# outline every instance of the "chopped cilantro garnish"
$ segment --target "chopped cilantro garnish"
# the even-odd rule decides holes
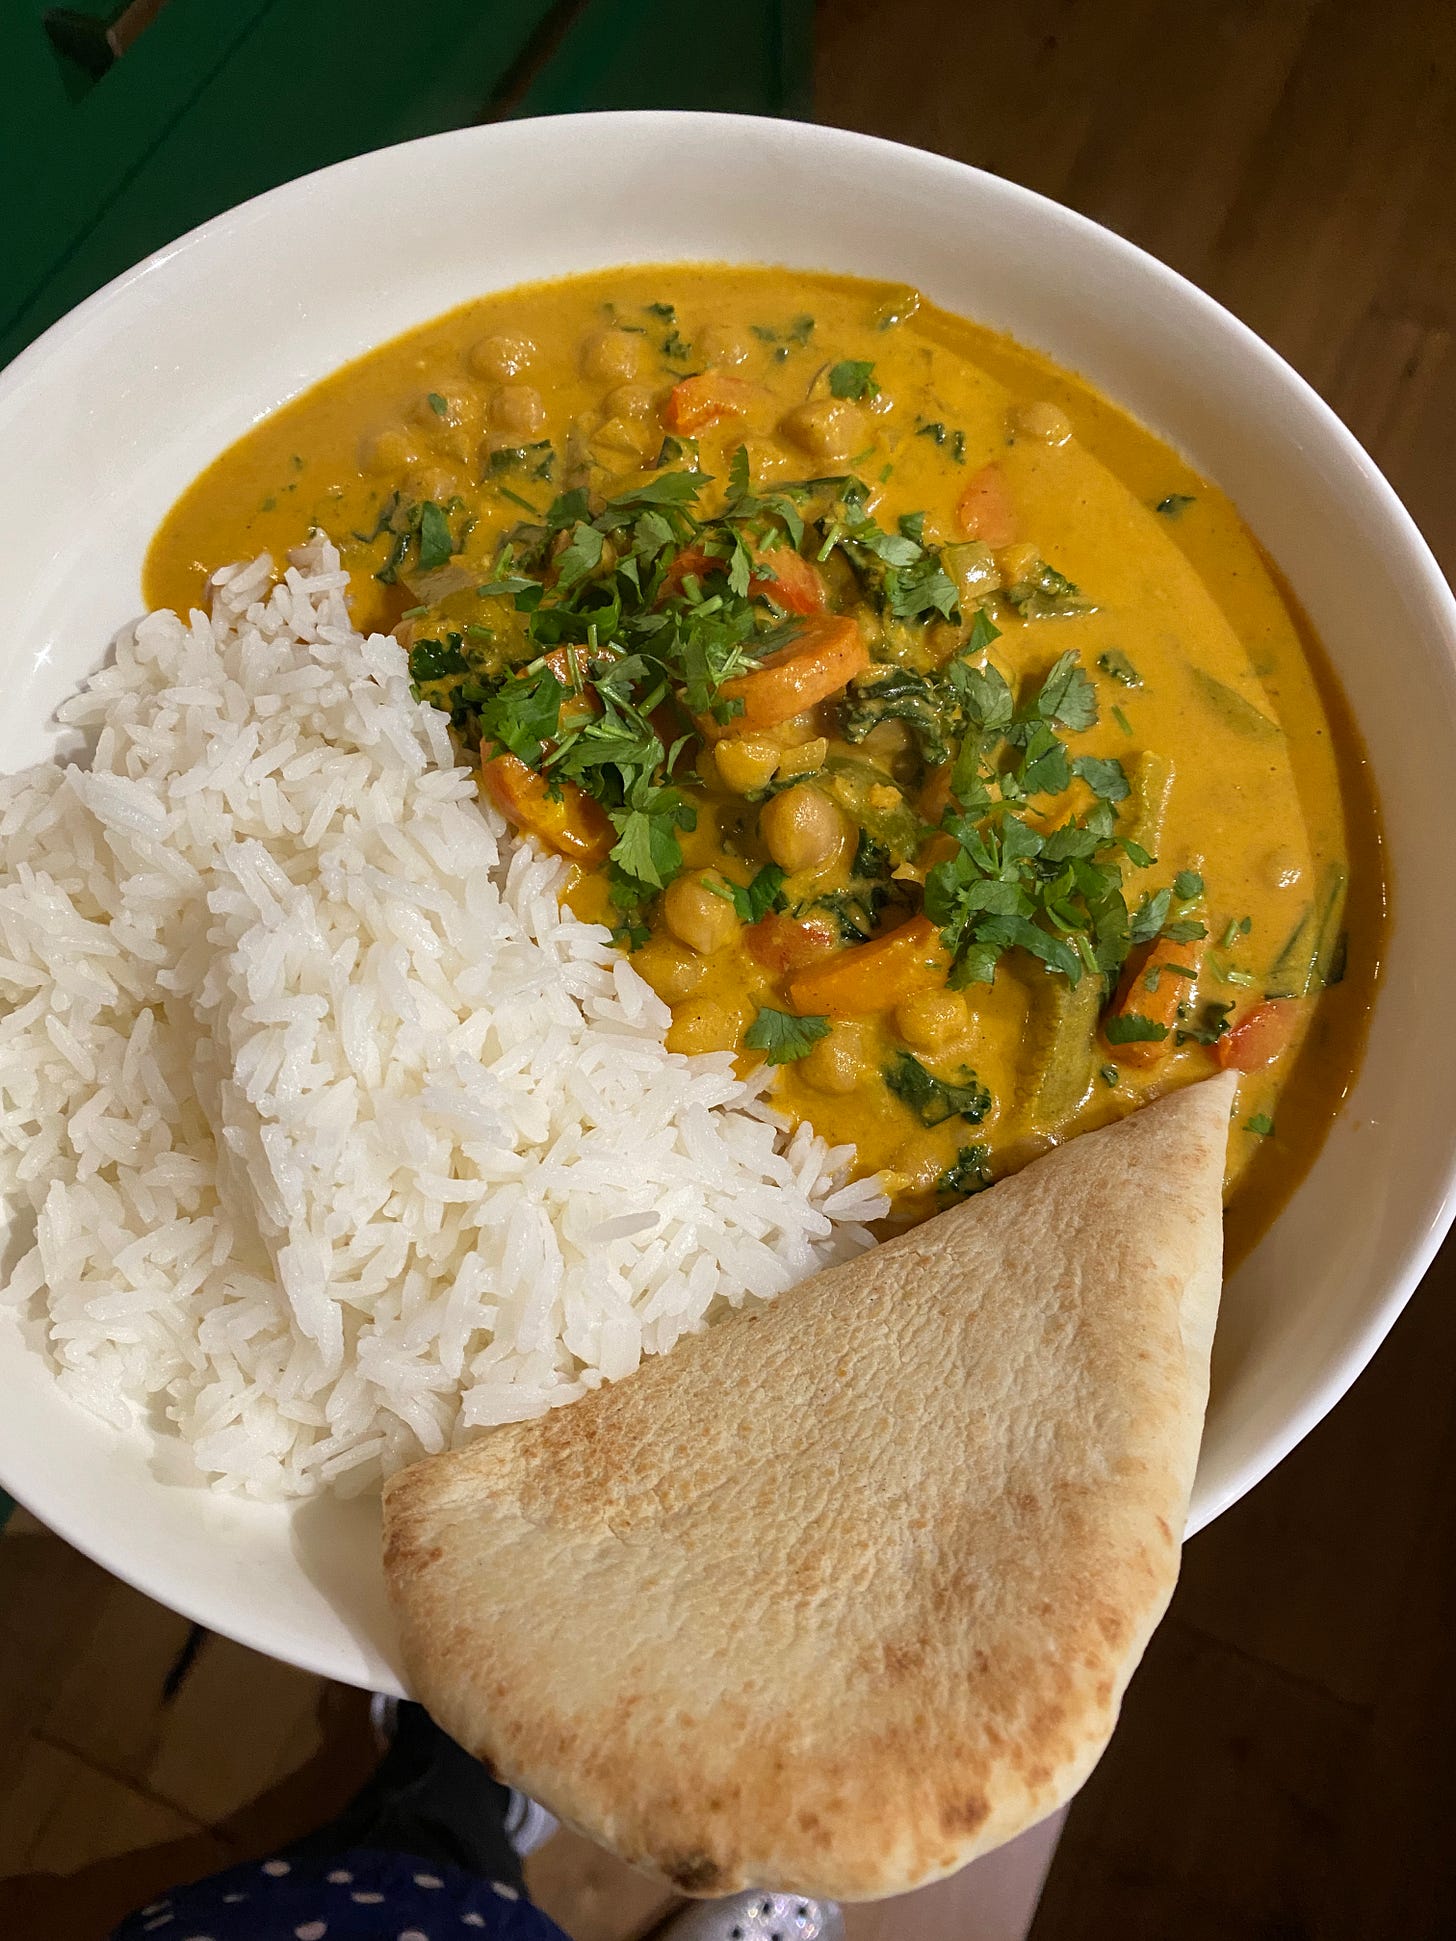
[[[1120,706],[1114,704],[1110,711],[1113,719],[1122,731],[1131,738],[1133,733],[1131,725],[1126,715]]]
[[[1024,619],[1044,619],[1074,616],[1096,611],[1095,604],[1083,596],[1079,587],[1059,571],[1042,561],[1035,561],[1019,579],[1004,589],[1004,597]]]
[[[468,662],[457,645],[432,639],[416,642],[410,650],[408,658],[409,671],[413,682],[422,683],[443,679],[453,674],[467,671]]]
[[[1142,687],[1141,677],[1127,656],[1119,649],[1113,648],[1099,655],[1097,662],[1098,668],[1110,678],[1129,689],[1134,689]]]
[[[765,343],[787,349],[790,345],[803,347],[807,345],[814,328],[814,318],[806,314],[799,314],[787,325],[781,328],[756,324],[751,326],[754,335]]]
[[[1160,1042],[1169,1036],[1169,1027],[1133,1011],[1109,1016],[1104,1023],[1103,1030],[1108,1043],[1114,1045],[1136,1042]]]
[[[763,866],[746,887],[726,879],[721,883],[702,878],[704,887],[731,902],[740,921],[746,925],[757,922],[782,903],[781,891],[787,873],[777,864],[770,863]]]
[[[1099,1069],[1099,1076],[1103,1083],[1114,1090],[1120,1082],[1121,1074],[1118,1067],[1113,1064],[1104,1064]]]
[[[1191,870],[1181,870],[1175,877],[1173,887],[1174,895],[1181,901],[1190,901],[1202,897],[1204,890],[1204,880],[1199,872]]]
[[[847,400],[864,400],[876,397],[880,388],[874,376],[874,365],[869,361],[843,360],[830,367],[829,384],[832,395],[836,398]]]
[[[888,1089],[912,1109],[925,1127],[933,1127],[956,1115],[973,1124],[980,1124],[991,1107],[991,1094],[972,1072],[965,1070],[960,1082],[945,1080],[932,1073],[909,1051],[901,1051],[884,1069],[883,1076]]]
[[[1246,1121],[1244,1129],[1252,1134],[1264,1138],[1274,1135],[1275,1127],[1272,1118],[1266,1114],[1260,1113],[1252,1116]]]
[[[1079,757],[1072,762],[1072,772],[1085,782],[1095,795],[1103,800],[1114,803],[1124,800],[1130,794],[1130,785],[1120,762],[1113,758]]]
[[[1157,513],[1170,518],[1177,517],[1196,501],[1193,495],[1177,493],[1172,493],[1157,502],[1155,509]]]
[[[988,1188],[993,1184],[990,1168],[988,1148],[980,1143],[959,1148],[955,1161],[937,1177],[934,1190],[938,1198],[946,1200],[965,1198]]]
[[[764,1051],[768,1063],[775,1066],[796,1061],[806,1056],[816,1043],[829,1033],[831,1026],[828,1016],[797,1016],[769,1007],[762,1007],[744,1035],[746,1047]]]
[[[443,417],[447,415],[448,409],[447,401],[441,394],[432,391],[426,395],[429,407],[436,415]]]

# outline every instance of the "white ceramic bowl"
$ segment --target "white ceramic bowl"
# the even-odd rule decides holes
[[[1256,1483],[1328,1410],[1370,1357],[1427,1266],[1451,1218],[1456,1139],[1456,1032],[1450,1028],[1456,828],[1444,789],[1456,736],[1456,605],[1414,525],[1365,454],[1311,390],[1266,346],[1198,290],[1116,236],[1020,188],[931,155],[815,126],[702,115],[638,113],[496,124],[369,155],[274,191],[202,228],[95,295],[0,375],[0,627],[7,704],[0,719],[0,769],[46,754],[51,711],[139,606],[139,571],[150,532],[201,466],[278,403],[366,348],[484,291],[619,263],[719,259],[827,268],[914,283],[940,304],[1009,332],[1078,371],[1176,445],[1232,495],[1312,616],[1362,727],[1381,800],[1395,901],[1388,957],[1361,1076],[1315,1167],[1227,1290],[1191,1527],[1200,1526]],[[48,1524],[121,1577],[199,1621],[273,1655],[360,1685],[397,1689],[371,1504],[264,1507],[158,1481],[142,1440],[126,1441],[63,1399],[11,1320],[0,1320],[0,1479]]]

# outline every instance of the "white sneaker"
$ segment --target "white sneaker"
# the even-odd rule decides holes
[[[754,1891],[722,1899],[694,1903],[669,1919],[660,1930],[654,1930],[654,1941],[707,1941],[843,1941],[845,1930],[842,1914],[835,1903],[810,1900],[800,1896]]]
[[[512,1788],[503,1827],[510,1845],[518,1856],[524,1858],[537,1850],[560,1829],[558,1820],[536,1801]]]

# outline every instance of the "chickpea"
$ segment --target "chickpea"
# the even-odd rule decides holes
[[[895,1010],[894,1019],[897,1030],[912,1049],[933,1051],[941,1049],[963,1033],[967,1022],[967,1008],[964,998],[955,992],[944,990],[924,993],[903,1001]]]
[[[702,957],[685,949],[674,938],[655,936],[633,954],[631,961],[633,967],[665,1003],[677,1003],[691,995],[706,973],[707,966]]]
[[[418,501],[431,500],[443,504],[457,492],[459,482],[455,474],[441,466],[422,465],[411,469],[406,480],[406,486],[409,496]]]
[[[863,415],[857,406],[846,400],[828,399],[810,402],[793,409],[781,420],[780,433],[816,459],[843,460],[861,447],[865,436]]]
[[[818,737],[820,732],[817,710],[809,709],[778,724],[767,733],[781,750],[800,746]]]
[[[854,1092],[870,1068],[871,1062],[865,1051],[862,1028],[852,1022],[834,1025],[828,1035],[817,1041],[797,1067],[807,1083],[820,1092],[840,1096]]]
[[[872,756],[885,760],[891,760],[909,749],[912,737],[909,724],[903,720],[891,717],[879,722],[863,739],[862,746]]]
[[[675,1007],[673,1021],[666,1038],[666,1046],[671,1051],[691,1054],[735,1049],[739,1036],[738,1018],[713,1000],[691,998]]]
[[[780,778],[811,773],[823,767],[828,754],[828,739],[821,735],[785,751],[778,763],[777,774]]]
[[[490,400],[489,415],[492,428],[514,437],[537,438],[545,427],[546,411],[540,391],[532,385],[506,384],[496,391]]]
[[[614,453],[623,453],[641,462],[658,449],[659,440],[656,431],[639,420],[612,418],[605,421],[594,433],[594,443]]]
[[[1072,425],[1062,410],[1048,401],[1036,401],[1017,405],[1010,413],[1010,427],[1014,435],[1055,447],[1059,447],[1069,442],[1073,435]]]
[[[396,474],[408,466],[416,459],[415,447],[405,429],[400,425],[383,427],[365,436],[361,443],[360,461],[362,469],[375,474]]]
[[[619,385],[609,392],[605,400],[606,408],[611,416],[629,419],[645,418],[653,414],[656,402],[656,395],[652,386],[642,383],[628,382]]]
[[[471,349],[468,360],[472,369],[482,376],[500,383],[516,378],[528,371],[536,355],[536,348],[530,338],[499,332],[479,340]]]
[[[773,797],[760,811],[759,831],[772,859],[787,871],[794,872],[819,866],[828,861],[843,844],[845,824],[835,804],[813,787],[802,783]]]
[[[762,737],[746,735],[726,738],[714,746],[713,754],[719,779],[728,790],[741,795],[764,786],[775,774],[782,752],[776,744]]]
[[[706,876],[680,875],[666,889],[663,899],[663,913],[666,926],[679,941],[705,957],[731,944],[739,933],[740,926],[732,901],[709,884],[723,884],[723,878],[715,871]]]
[[[605,328],[590,335],[584,343],[581,355],[581,367],[584,375],[595,381],[617,384],[636,377],[644,365],[645,341],[641,334],[616,328]]]
[[[412,420],[427,431],[437,432],[453,430],[461,426],[469,416],[475,401],[471,394],[454,387],[447,391],[433,390],[419,396],[411,410]],[[438,400],[441,409],[431,400]]]
[[[747,363],[751,354],[751,346],[745,334],[731,326],[719,324],[708,324],[694,339],[694,353],[712,368],[737,368]]]

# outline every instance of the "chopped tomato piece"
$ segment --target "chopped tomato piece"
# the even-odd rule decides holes
[[[743,932],[747,948],[758,963],[775,972],[798,970],[832,952],[839,942],[838,928],[830,919],[812,917],[796,920],[777,914],[769,914]]]
[[[841,691],[850,679],[870,666],[870,655],[857,621],[846,616],[819,615],[809,618],[789,644],[765,657],[753,671],[725,682],[720,693],[727,699],[742,699],[743,709],[726,724],[704,723],[705,731],[715,737],[772,728]]]
[[[667,566],[659,596],[661,601],[681,593],[684,582],[691,577],[701,581],[708,572],[725,570],[725,561],[712,556],[699,546],[692,545],[682,549]]]
[[[1012,544],[1019,538],[1019,524],[999,465],[993,462],[983,467],[970,478],[957,503],[957,518],[963,532],[995,549]]]
[[[582,687],[562,703],[560,714],[561,727],[566,730],[581,723],[582,719],[602,713],[601,703],[586,675],[587,652],[585,648],[558,647],[549,651],[542,657],[544,664],[561,685],[575,690],[575,679],[581,679]],[[573,654],[576,661],[576,670],[574,675],[572,664]]]
[[[911,920],[883,936],[849,948],[789,981],[790,1000],[800,1014],[848,1018],[888,1010],[912,994],[943,981],[952,961],[935,924],[923,916]]]
[[[1164,1029],[1162,1037],[1108,1043],[1117,1061],[1147,1068],[1159,1064],[1170,1048],[1181,1005],[1192,997],[1206,947],[1206,938],[1182,943],[1160,937],[1134,959],[1123,979],[1110,1016],[1118,1018],[1137,1017]]]
[[[1304,1016],[1305,1003],[1298,999],[1265,1000],[1245,1014],[1215,1045],[1215,1054],[1221,1068],[1251,1073],[1270,1065],[1290,1045]]]
[[[822,613],[827,605],[827,590],[820,574],[813,563],[791,548],[786,546],[756,554],[755,569],[750,580],[750,591],[765,596],[783,611],[804,615]]]
[[[561,782],[559,799],[551,794],[546,779],[508,752],[502,751],[482,761],[481,781],[488,794],[513,825],[532,834],[558,852],[582,863],[596,864],[605,860],[616,839],[611,823],[599,805],[572,782]]]
[[[673,387],[663,411],[663,422],[668,430],[676,434],[691,434],[722,418],[745,416],[763,396],[758,387],[744,380],[720,372],[708,371],[684,379]]]

